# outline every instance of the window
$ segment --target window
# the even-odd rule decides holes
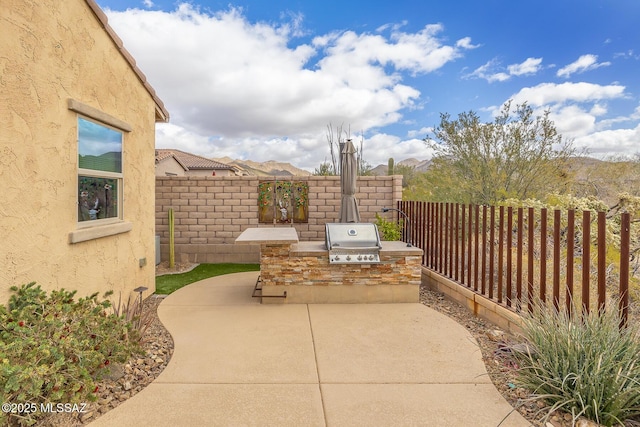
[[[82,117],[78,117],[78,222],[83,223],[89,221],[112,219],[122,219],[122,189],[123,185],[122,162],[122,156],[123,132]]]

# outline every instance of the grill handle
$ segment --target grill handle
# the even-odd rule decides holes
[[[339,250],[356,251],[365,250],[365,251],[378,250],[382,248],[379,246],[351,246],[345,247],[338,244],[337,244],[328,249],[333,250]]]

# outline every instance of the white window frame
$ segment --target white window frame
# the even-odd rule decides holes
[[[76,217],[77,229],[69,233],[69,243],[76,243],[127,232],[132,229],[132,224],[124,220],[124,191],[125,139],[126,133],[131,132],[132,128],[129,124],[92,107],[75,100],[69,98],[68,109],[76,113],[76,126],[78,126],[80,118],[117,131],[122,133],[121,159],[122,163],[122,172],[111,172],[80,168],[79,163],[79,156],[76,156],[77,168],[75,189],[78,189],[80,176],[114,179],[117,181],[117,217],[83,221],[78,218],[78,208],[73,212]],[[79,141],[76,139],[76,146],[79,150]]]

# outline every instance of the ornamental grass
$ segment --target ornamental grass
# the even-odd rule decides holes
[[[581,416],[607,426],[622,424],[625,420],[640,415],[640,338],[636,324],[620,329],[621,320],[616,303],[611,303],[608,310],[601,313],[595,312],[569,315],[565,310],[558,311],[538,305],[532,314],[524,319],[523,329],[527,344],[525,351],[513,353],[519,365],[518,376],[519,385],[531,391],[531,400],[543,400],[546,406],[545,422],[554,411],[561,410],[571,414],[574,422]]]

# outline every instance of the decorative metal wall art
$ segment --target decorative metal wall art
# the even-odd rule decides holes
[[[303,181],[280,181],[276,179],[268,181],[261,181],[258,186],[259,223],[304,223],[308,222],[308,184]]]

